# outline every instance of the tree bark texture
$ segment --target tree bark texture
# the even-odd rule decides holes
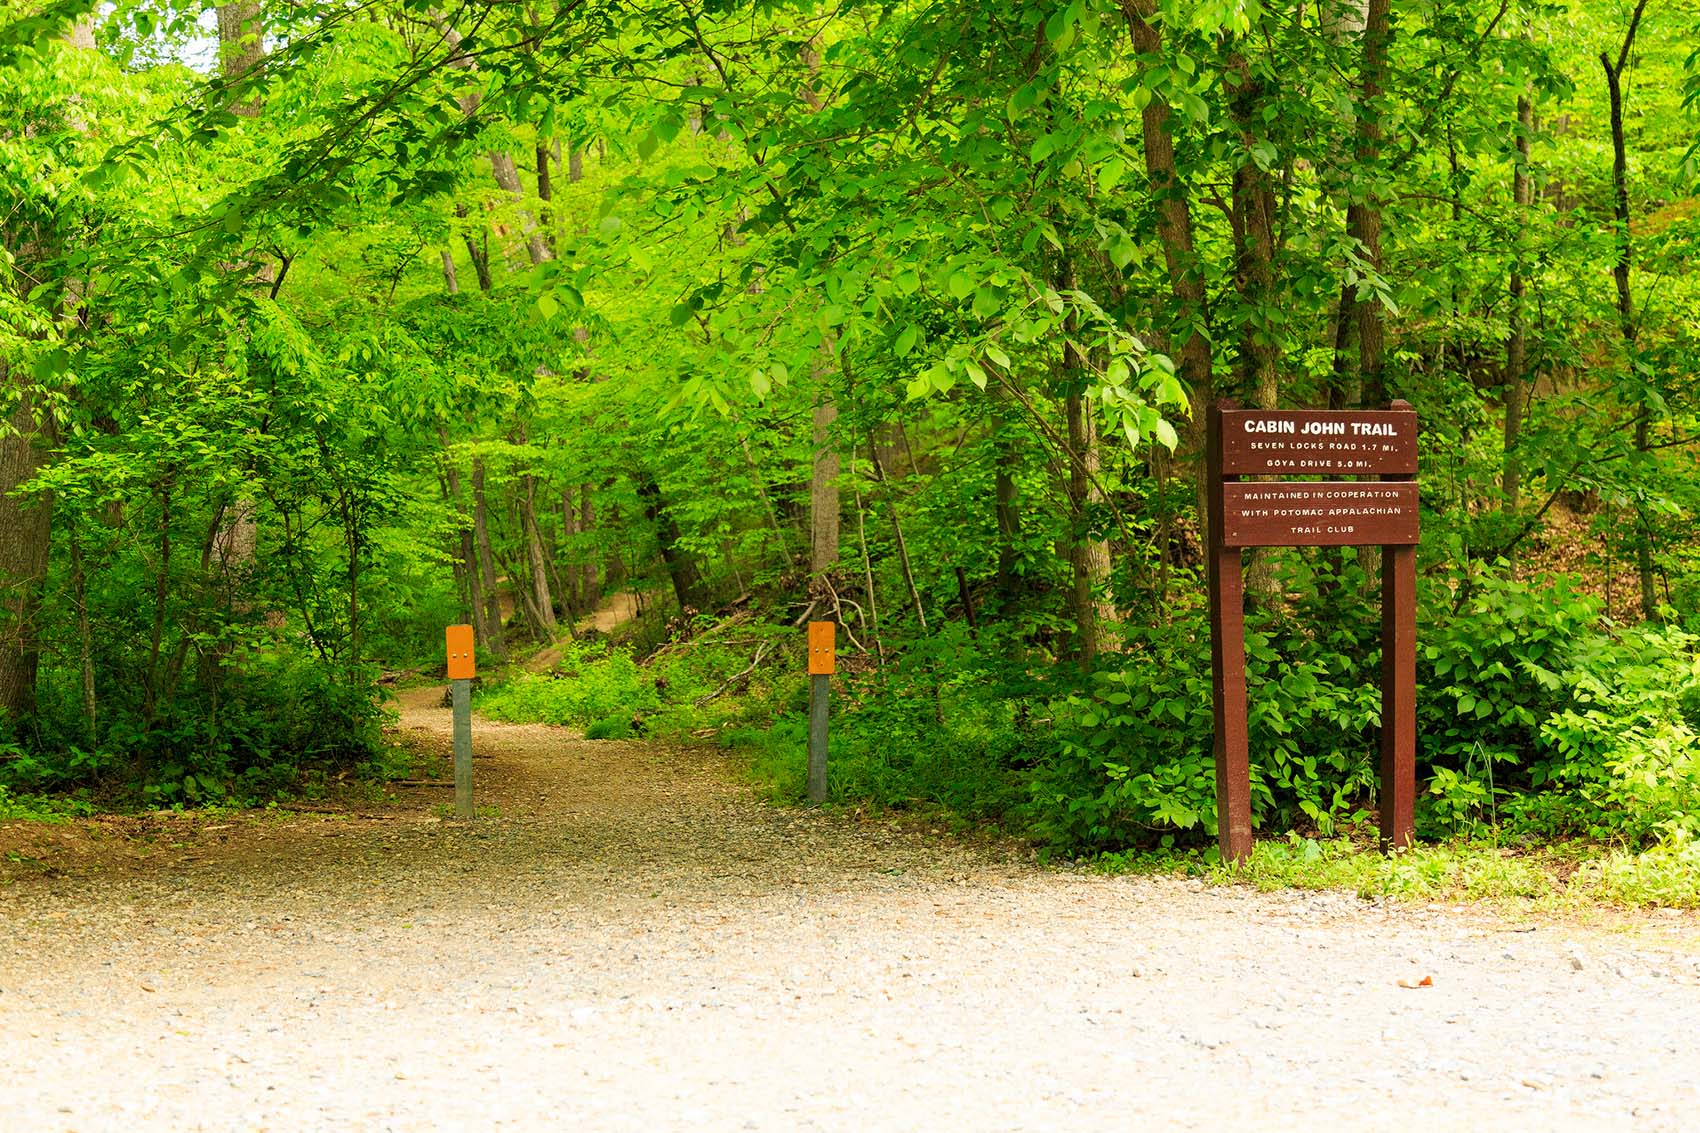
[[[994,499],[995,519],[998,531],[998,558],[995,585],[1000,602],[1007,607],[1020,599],[1023,581],[1017,570],[1022,525],[1017,477],[1021,450],[1010,433],[1014,426],[1003,411],[1008,395],[1000,384],[994,388],[994,398],[1001,411],[993,418],[994,436]]]
[[[220,75],[227,81],[236,80],[248,75],[264,58],[263,28],[258,0],[237,0],[237,2],[218,6],[216,12],[219,52]],[[234,102],[229,108],[233,114],[245,117],[256,117],[260,111],[259,99]]]
[[[1231,192],[1232,224],[1236,248],[1235,284],[1242,308],[1238,374],[1241,391],[1257,408],[1274,409],[1278,405],[1280,348],[1275,321],[1278,317],[1275,299],[1274,234],[1275,199],[1270,176],[1252,157],[1252,147],[1260,141],[1264,88],[1244,56],[1237,52],[1230,59],[1227,76],[1231,112],[1244,150],[1234,171]]]
[[[681,533],[662,495],[659,485],[651,474],[644,470],[637,479],[637,491],[645,506],[645,515],[654,526],[660,552],[682,612],[699,608],[700,577],[693,558],[681,545]]]
[[[1383,90],[1389,41],[1391,36],[1390,0],[1367,0],[1362,34],[1361,93],[1356,122],[1356,162],[1361,172],[1379,160],[1383,133],[1375,104]],[[1385,378],[1385,335],[1380,301],[1357,299],[1354,304],[1359,352],[1359,380],[1363,402],[1378,406],[1386,402],[1388,394]],[[1381,246],[1382,215],[1380,203],[1373,190],[1366,190],[1361,201],[1355,200],[1348,206],[1347,223],[1348,234],[1360,245],[1366,266],[1379,275],[1383,262]]]
[[[1207,407],[1214,399],[1211,347],[1204,333],[1210,324],[1207,295],[1196,252],[1188,187],[1178,177],[1173,138],[1169,125],[1171,110],[1166,100],[1153,93],[1141,113],[1143,150],[1151,193],[1157,204],[1157,224],[1177,317],[1169,342],[1190,395],[1190,418],[1186,429],[1187,447],[1199,460],[1203,457]],[[1119,0],[1136,53],[1157,59],[1162,53],[1162,34],[1151,21],[1155,11],[1155,0]],[[1195,502],[1200,531],[1207,525],[1204,476],[1198,475]]]
[[[44,495],[20,496],[17,491],[37,474],[44,462],[44,447],[52,442],[52,419],[35,410],[33,400],[26,394],[0,429],[0,712],[10,724],[29,724],[34,715],[36,679],[40,655],[38,613],[41,587],[46,577],[51,535],[52,499]],[[0,363],[0,384],[11,375]]]
[[[531,264],[534,266],[553,258],[531,211],[523,206],[525,196],[513,157],[507,150],[490,150],[488,155],[494,180],[514,201],[524,235]]]
[[[1071,605],[1076,627],[1075,656],[1083,668],[1089,668],[1100,651],[1102,624],[1115,620],[1115,608],[1106,595],[1110,571],[1109,544],[1093,530],[1093,522],[1106,501],[1099,485],[1100,456],[1096,424],[1083,395],[1088,377],[1088,362],[1074,338],[1079,329],[1072,312],[1067,321],[1059,374],[1064,400],[1068,445],[1068,478],[1064,488],[1071,508],[1067,552],[1072,574]],[[1060,291],[1074,291],[1078,284],[1072,262],[1064,257],[1057,283]]]
[[[546,640],[552,635],[557,625],[547,573],[547,557],[544,552],[543,539],[535,508],[535,478],[527,474],[521,478],[519,504],[533,599],[540,636]]]

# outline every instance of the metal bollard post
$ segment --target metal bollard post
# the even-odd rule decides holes
[[[827,800],[827,768],[830,677],[835,671],[835,624],[831,622],[810,622],[808,629],[808,665],[810,676],[810,699],[807,792],[809,801],[817,805]]]

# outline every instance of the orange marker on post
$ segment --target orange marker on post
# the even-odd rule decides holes
[[[808,624],[808,670],[811,682],[807,788],[809,801],[822,804],[827,799],[827,754],[829,687],[830,677],[835,671],[835,622],[817,621]]]
[[[471,682],[475,676],[475,651],[473,627],[469,625],[446,626],[447,675],[451,683],[455,774],[455,809],[457,818],[470,821],[474,816],[472,792],[472,762],[470,703]]]

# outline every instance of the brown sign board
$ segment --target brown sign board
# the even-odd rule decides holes
[[[1417,419],[1414,411],[1388,410],[1366,411],[1296,411],[1220,410],[1221,475],[1408,475],[1417,472]]]
[[[1223,861],[1244,861],[1253,849],[1244,604],[1244,548],[1259,546],[1381,546],[1382,666],[1379,805],[1383,844],[1388,848],[1409,846],[1414,838],[1416,585],[1415,546],[1418,540],[1417,417],[1411,404],[1395,400],[1386,411],[1259,411],[1220,401],[1211,407],[1206,436],[1209,507],[1207,573],[1210,604],[1218,839]],[[1305,482],[1240,478],[1293,475],[1381,477],[1381,481],[1315,479]]]
[[[472,680],[475,675],[474,639],[473,627],[469,625],[451,625],[446,628],[447,664],[447,678],[451,680]]]
[[[1415,545],[1419,541],[1418,490],[1415,481],[1369,482],[1325,481],[1321,482],[1230,482],[1222,484],[1223,543],[1224,547],[1279,546]]]
[[[830,675],[835,673],[835,623],[828,621],[811,621],[808,625],[808,672],[812,675]]]

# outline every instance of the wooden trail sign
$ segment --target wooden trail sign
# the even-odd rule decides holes
[[[1210,408],[1207,433],[1208,567],[1214,699],[1214,747],[1220,852],[1224,861],[1245,860],[1252,848],[1243,603],[1243,547],[1381,545],[1383,662],[1380,761],[1380,817],[1383,848],[1408,846],[1412,841],[1415,781],[1415,546],[1419,537],[1417,486],[1417,419],[1413,408],[1402,400],[1381,411],[1245,411],[1224,400]],[[1247,475],[1380,476],[1380,481],[1241,481]]]

